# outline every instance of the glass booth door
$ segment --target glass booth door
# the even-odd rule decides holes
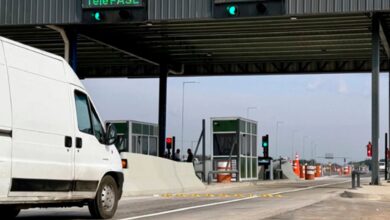
[[[247,180],[255,180],[258,178],[257,167],[258,169],[257,162],[257,153],[256,149],[257,141],[257,136],[252,134],[242,133],[240,133],[240,179],[244,181]]]

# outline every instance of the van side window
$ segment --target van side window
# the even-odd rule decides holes
[[[85,94],[81,93],[82,92],[75,91],[75,99],[77,115],[78,123],[78,127],[80,131],[85,133],[92,134],[93,134],[91,119],[90,113],[89,109],[88,98]]]
[[[94,134],[96,138],[97,138],[100,143],[104,143],[104,130],[100,121],[94,108],[91,102],[92,114],[92,119]]]

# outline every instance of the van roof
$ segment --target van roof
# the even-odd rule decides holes
[[[3,37],[0,36],[0,41],[8,43],[22,48],[30,50],[48,57],[60,60],[64,63],[67,63],[64,58],[55,54],[36,48],[29,46],[13,40]],[[77,86],[83,89],[85,89],[85,88],[77,76],[77,75],[72,68],[69,67],[69,65],[65,66],[66,72],[70,72],[73,74],[66,74],[66,78],[67,82]]]
[[[28,49],[35,52],[40,53],[46,56],[58,59],[65,61],[62,57],[59,56],[48,52],[37,48],[32,47],[27,45],[10,39],[3,37],[0,36],[0,41],[6,42],[23,48]]]

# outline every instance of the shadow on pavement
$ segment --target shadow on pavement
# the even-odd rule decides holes
[[[58,215],[54,216],[47,215],[45,216],[22,216],[15,219],[26,220],[69,220],[86,219],[93,219],[89,216],[62,216]]]

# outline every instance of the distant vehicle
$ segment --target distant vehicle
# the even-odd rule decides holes
[[[385,162],[379,162],[379,171],[381,172],[385,172]]]
[[[113,217],[116,211],[118,202],[122,194],[123,176],[120,156],[114,145],[116,138],[116,130],[111,124],[104,128],[96,110],[88,94],[76,75],[64,59],[58,56],[0,37],[0,211],[1,219],[8,219],[15,218],[22,209],[41,207],[64,207],[88,205],[90,212],[94,218],[104,219]]]

